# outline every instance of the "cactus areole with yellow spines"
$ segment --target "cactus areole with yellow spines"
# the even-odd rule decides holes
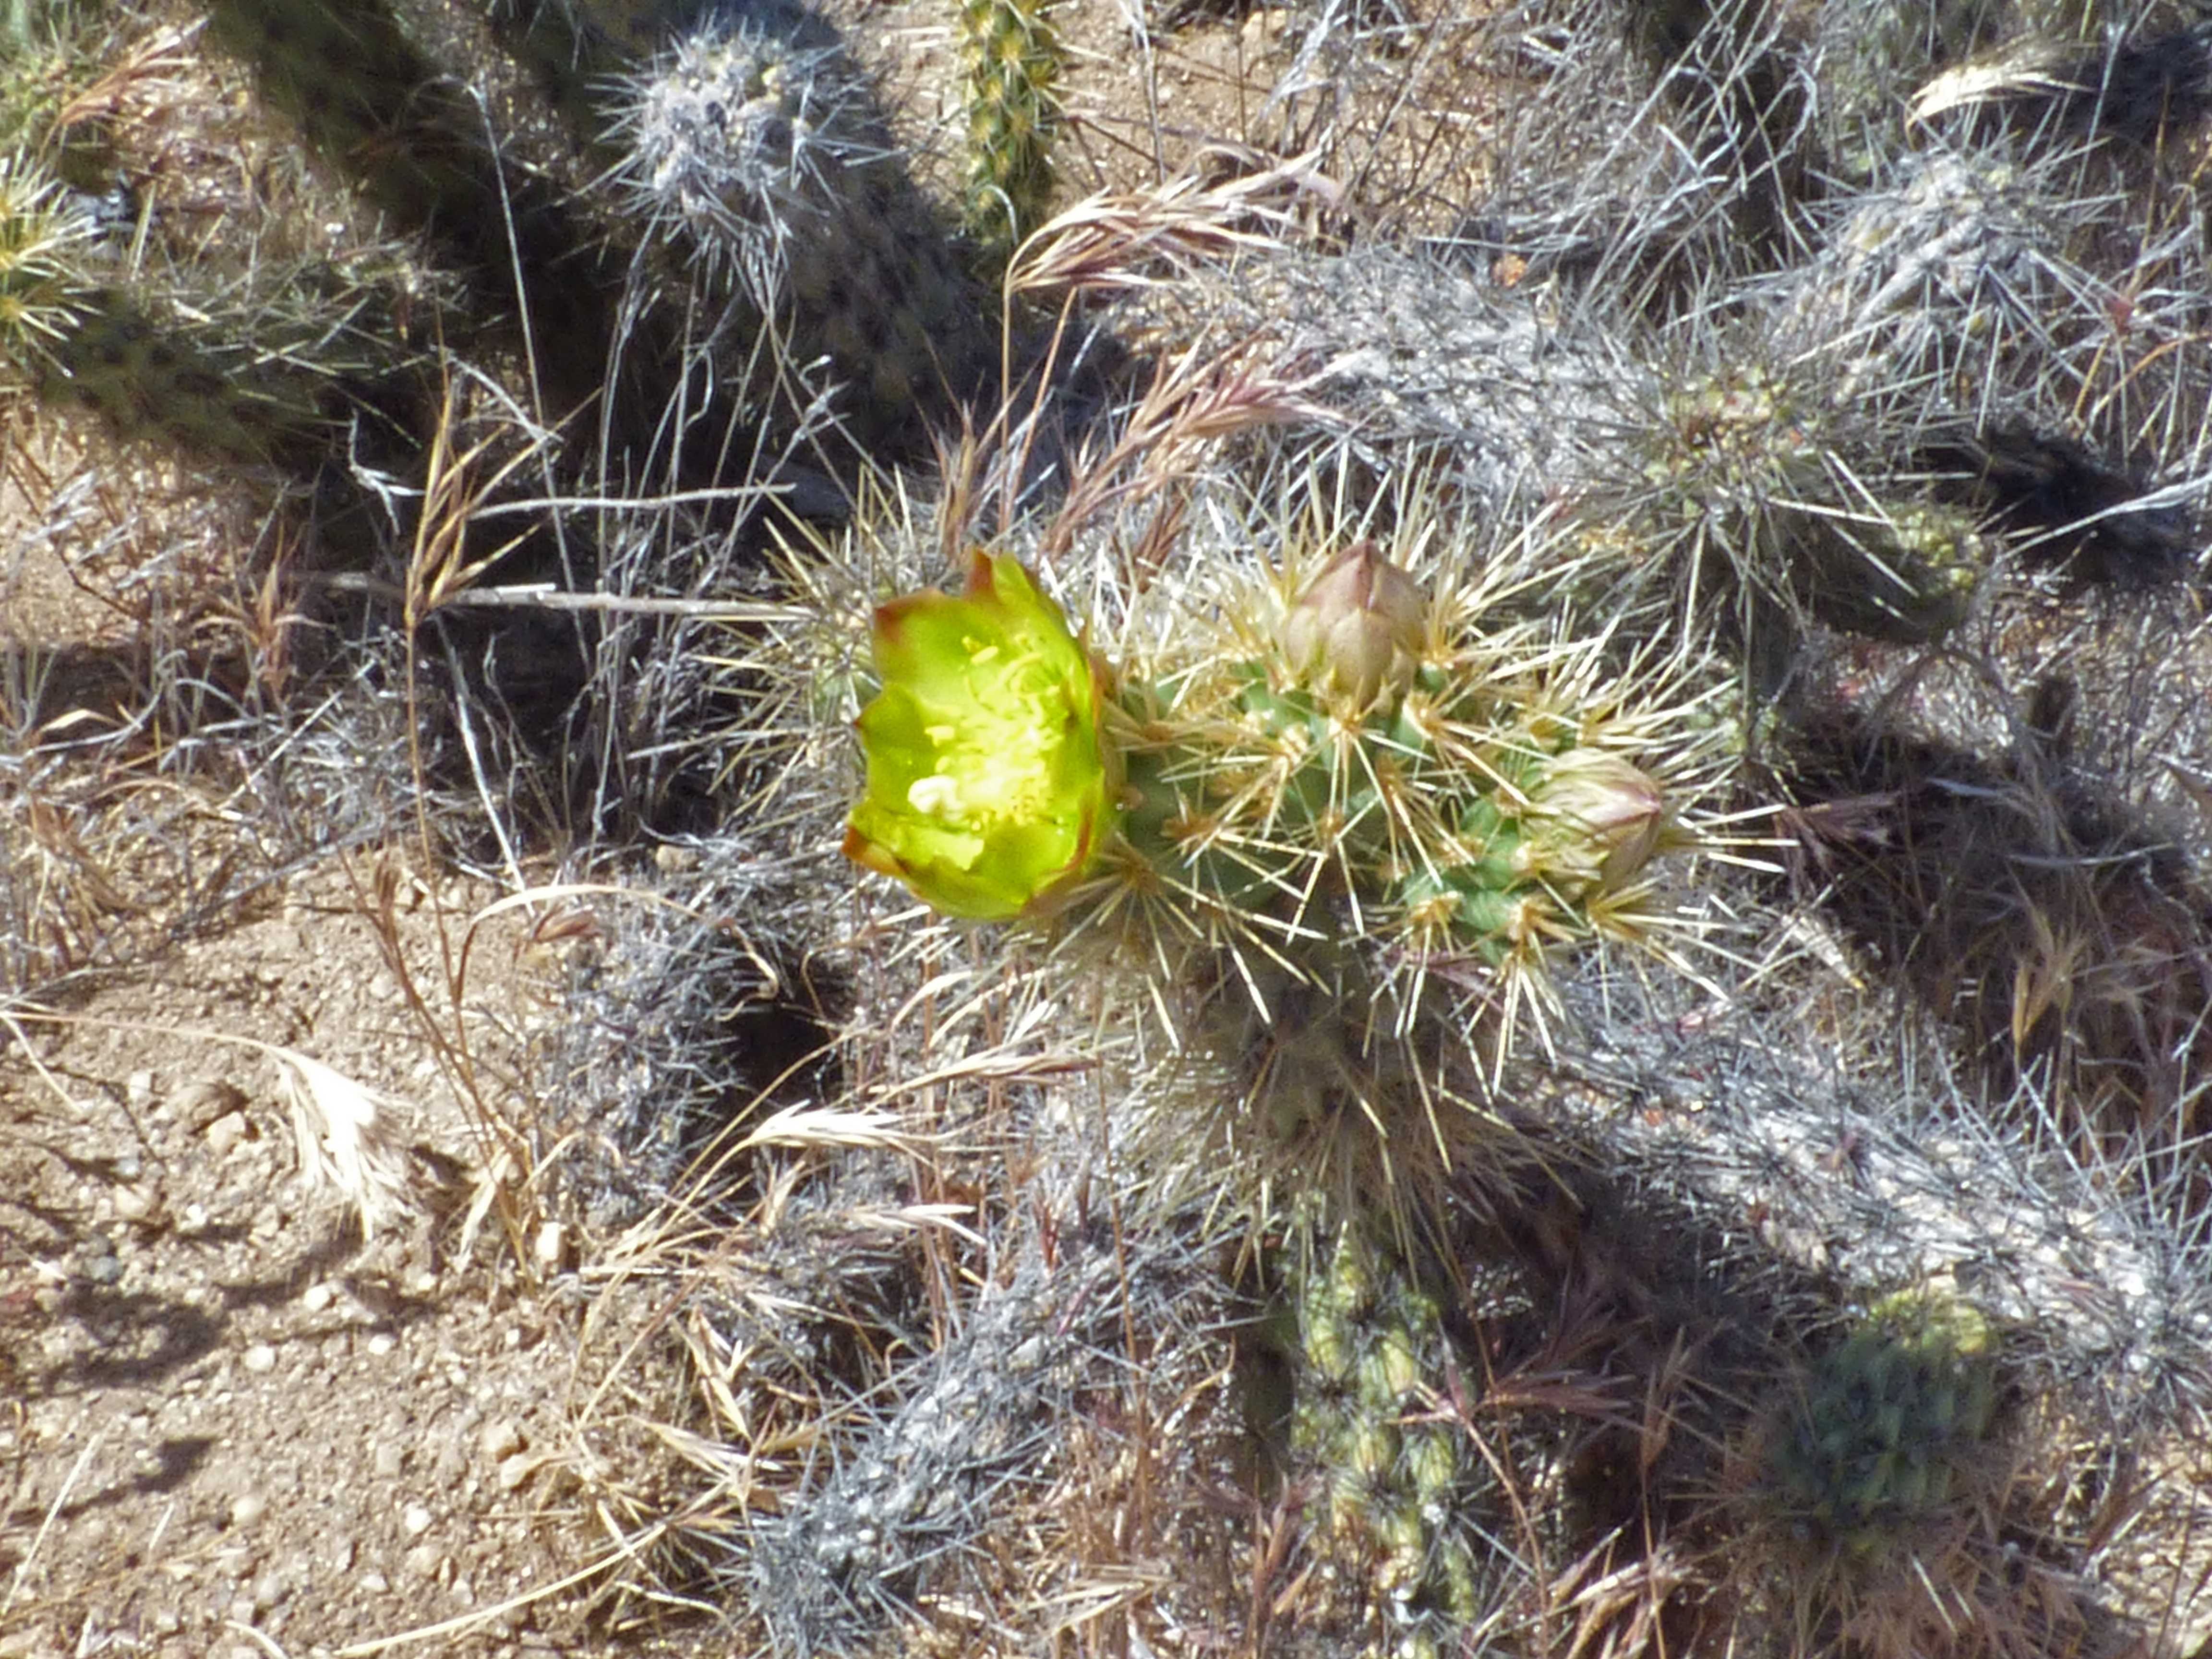
[[[867,792],[849,817],[845,853],[864,866],[898,878],[936,909],[959,917],[1006,921],[1028,911],[1085,873],[1111,827],[1115,791],[1099,727],[1103,694],[1097,671],[1059,609],[1015,559],[976,552],[963,594],[927,592],[893,599],[875,612],[874,662],[882,689],[858,719],[867,765]]]

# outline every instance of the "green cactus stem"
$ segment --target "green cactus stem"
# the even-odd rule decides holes
[[[1836,1346],[1811,1363],[1795,1407],[1767,1450],[1767,1477],[1776,1501],[1793,1527],[1805,1528],[1841,1558],[1870,1562],[1958,1503],[1972,1504],[1976,1464],[1984,1453],[1996,1406],[1996,1338],[1987,1322],[1970,1306],[1933,1293],[1912,1292],[1886,1297]]]
[[[1441,1307],[1367,1221],[1356,1218],[1331,1227],[1308,1204],[1283,1258],[1284,1292],[1297,1335],[1292,1369],[1297,1397],[1289,1429],[1292,1455],[1316,1466],[1327,1483],[1321,1530],[1327,1552],[1349,1565],[1386,1633],[1386,1651],[1415,1659],[1448,1652],[1452,1630],[1474,1623],[1480,1613],[1479,1570],[1463,1516],[1474,1484],[1464,1451],[1465,1431],[1437,1406],[1445,1349]]]
[[[966,76],[969,167],[963,204],[965,227],[994,264],[1002,264],[1016,246],[1047,219],[1053,186],[1052,144],[1061,118],[1055,89],[1065,55],[1047,0],[961,0],[960,33]]]

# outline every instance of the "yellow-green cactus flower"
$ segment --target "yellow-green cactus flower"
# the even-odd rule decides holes
[[[858,718],[868,771],[866,795],[851,811],[843,850],[863,866],[896,878],[935,908],[955,916],[999,921],[1019,915],[1082,876],[1110,830],[1116,792],[1111,754],[1100,741],[1102,688],[1097,668],[1059,609],[1015,559],[976,552],[963,594],[927,592],[896,599],[875,613],[873,658],[882,689]]]

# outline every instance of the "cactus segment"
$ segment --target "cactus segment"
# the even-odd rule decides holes
[[[1967,1493],[1975,1462],[1983,1454],[1996,1409],[1996,1336],[1972,1307],[1932,1293],[1907,1292],[1882,1298],[1840,1343],[1812,1362],[1793,1412],[1767,1449],[1767,1476],[1776,1499],[1792,1527],[1806,1529],[1837,1555],[1855,1561],[1872,1561],[1914,1528],[1937,1518]]]
[[[302,378],[254,372],[234,361],[240,355],[228,339],[203,346],[188,335],[161,325],[119,291],[99,290],[46,355],[46,392],[64,393],[92,408],[124,437],[156,435],[208,455],[245,463],[261,462],[308,446],[331,428]]]
[[[837,410],[860,440],[890,442],[908,434],[917,406],[975,389],[996,359],[978,292],[954,261],[946,238],[903,170],[863,76],[837,47],[749,27],[701,32],[679,40],[672,55],[629,84],[617,137],[628,153],[615,177],[685,268],[675,289],[689,301],[723,379],[738,384],[762,378],[756,357],[766,331],[779,372],[808,376],[823,364],[842,389]]]
[[[1451,1632],[1475,1622],[1480,1612],[1477,1562],[1463,1519],[1473,1488],[1462,1427],[1438,1407],[1432,1380],[1442,1376],[1446,1347],[1440,1304],[1360,1218],[1332,1228],[1319,1222],[1316,1206],[1306,1205],[1293,1243],[1284,1253],[1285,1294],[1294,1316],[1297,1397],[1290,1427],[1291,1451],[1316,1466],[1327,1483],[1321,1528],[1324,1547],[1352,1566],[1388,1634],[1386,1651],[1415,1656],[1449,1652]]]
[[[45,396],[91,408],[123,439],[159,438],[210,459],[250,465],[276,460],[307,461],[318,455],[335,426],[343,376],[365,369],[356,349],[334,362],[338,349],[368,343],[354,317],[362,301],[307,301],[307,315],[289,314],[228,292],[160,295],[114,273],[91,218],[70,205],[66,192],[27,161],[0,164],[0,362]]]
[[[1246,603],[1278,620],[1248,630],[1251,655],[1224,653],[1164,675],[1124,679],[1121,710],[1128,805],[1121,827],[1129,869],[1168,894],[1182,930],[1222,938],[1269,936],[1279,941],[1359,939],[1411,960],[1447,957],[1531,974],[1554,945],[1633,932],[1612,924],[1655,854],[1686,839],[1662,786],[1632,759],[1650,728],[1596,701],[1578,708],[1582,687],[1514,661],[1528,640],[1446,626],[1455,595],[1441,605],[1370,550],[1353,550],[1372,568],[1332,600],[1346,567],[1341,556]]]
[[[1990,554],[1972,510],[1926,498],[1924,483],[1893,495],[1842,465],[1824,434],[1835,417],[1779,377],[1754,368],[1723,371],[1693,381],[1669,398],[1664,449],[1650,465],[1662,522],[1672,514],[1692,545],[1720,551],[1732,578],[1764,600],[1831,628],[1899,643],[1928,643],[1955,629],[1990,563]]]
[[[966,74],[969,167],[963,207],[966,228],[994,263],[1000,263],[1048,216],[1053,176],[1050,150],[1061,117],[1055,92],[1064,52],[1046,0],[962,0],[960,28]]]

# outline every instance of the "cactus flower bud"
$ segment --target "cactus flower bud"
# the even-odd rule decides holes
[[[1536,859],[1547,873],[1589,882],[1600,891],[1617,890],[1632,880],[1659,848],[1667,823],[1666,805],[1656,782],[1619,754],[1578,747],[1550,762],[1533,794],[1532,811],[1550,823],[1539,838]]]
[[[1097,669],[1059,609],[1015,559],[976,552],[963,594],[929,592],[896,599],[876,611],[872,650],[882,689],[858,718],[868,774],[866,796],[851,811],[843,850],[860,865],[898,879],[940,912],[987,921],[1012,918],[1083,874],[1110,831],[1115,786],[1100,736],[1102,692]]]
[[[1291,605],[1282,628],[1282,643],[1292,669],[1306,684],[1341,692],[1364,712],[1386,692],[1400,696],[1410,685],[1421,653],[1427,605],[1419,586],[1407,573],[1382,556],[1373,540],[1362,539],[1333,558]]]

